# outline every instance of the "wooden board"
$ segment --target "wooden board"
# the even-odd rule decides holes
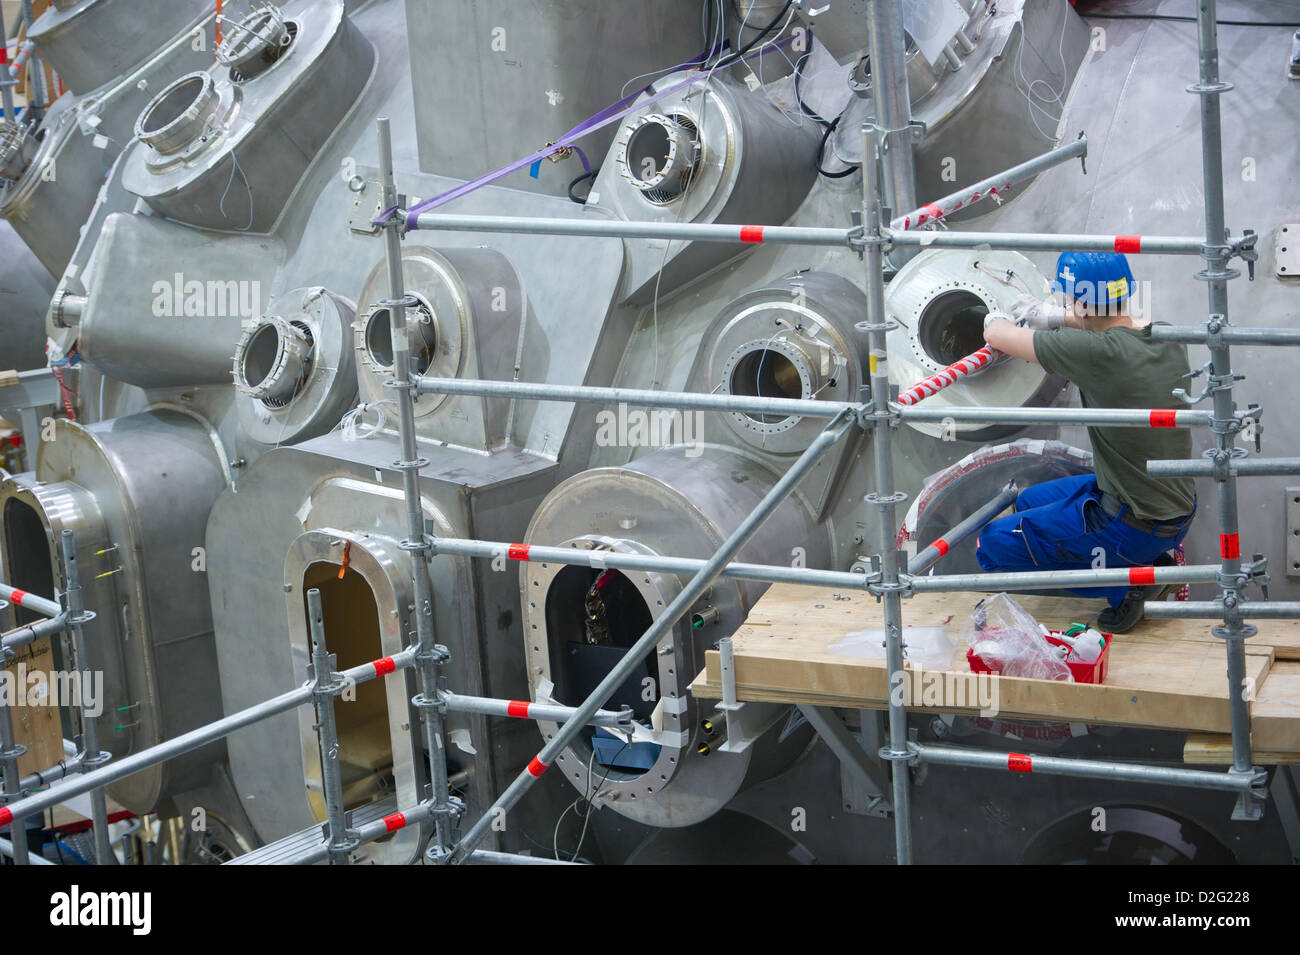
[[[37,684],[27,679],[30,675],[39,673],[47,676],[55,671],[49,639],[40,639],[32,644],[18,649],[13,659],[6,664],[9,686],[16,699],[22,699],[22,705],[11,705],[10,710],[16,743],[26,747],[27,752],[18,759],[19,773],[24,776],[50,768],[64,759],[63,736],[59,706],[41,705],[35,694]],[[26,705],[34,700],[38,705]]]
[[[1231,730],[1223,647],[1215,642],[1134,633],[1118,636],[1112,644],[1109,679],[1101,686],[1012,678],[985,678],[983,699],[964,659],[965,646],[958,648],[949,671],[914,674],[907,684],[905,701],[950,712],[977,713],[995,691],[998,714],[1008,718],[1071,721],[1221,733]],[[887,699],[883,660],[848,657],[828,649],[852,631],[883,626],[881,609],[868,594],[842,594],[838,600],[827,590],[775,585],[762,597],[733,639],[739,699],[883,709]],[[971,594],[918,595],[903,605],[908,626],[958,625],[979,597]],[[1090,602],[1058,597],[1016,597],[1040,621],[1056,628],[1077,619]],[[1271,646],[1247,645],[1247,675],[1261,694],[1274,659]],[[691,691],[708,699],[721,697],[718,653],[712,650]],[[1286,688],[1271,704],[1286,706]],[[1282,740],[1282,729],[1269,729]],[[1277,718],[1289,727],[1284,713]]]

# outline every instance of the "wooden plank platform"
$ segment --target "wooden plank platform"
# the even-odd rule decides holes
[[[949,670],[914,672],[905,689],[906,703],[975,715],[995,691],[998,714],[1007,718],[1122,725],[1223,735],[1231,730],[1223,645],[1208,633],[1210,621],[1157,621],[1116,637],[1112,646],[1108,681],[1101,686],[1012,678],[984,678],[983,695],[965,660],[965,645],[957,648]],[[833,595],[832,591],[777,584],[762,597],[733,639],[739,699],[881,709],[887,705],[887,684],[883,660],[846,656],[829,648],[853,631],[883,627],[882,610],[871,596],[860,593]],[[1300,663],[1275,662],[1296,632],[1289,622],[1275,634],[1270,621],[1260,623],[1261,635],[1247,643],[1247,676],[1254,681],[1253,730],[1259,750],[1282,754],[1300,751]],[[955,634],[980,594],[920,594],[904,603],[904,621],[909,627],[951,625]],[[1041,622],[1055,628],[1092,616],[1104,603],[1076,598],[1024,595],[1015,598]],[[718,652],[711,650],[691,692],[705,698],[721,698]],[[1196,754],[1210,760],[1214,748],[1208,740]]]

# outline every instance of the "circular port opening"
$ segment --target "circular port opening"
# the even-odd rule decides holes
[[[671,142],[669,131],[661,122],[650,122],[641,126],[630,136],[627,147],[627,160],[630,171],[641,181],[650,181],[667,171]]]
[[[631,579],[619,571],[570,566],[560,570],[548,588],[545,607],[549,642],[551,676],[556,700],[574,706],[589,695],[651,625],[654,618],[646,600]],[[593,772],[599,778],[625,782],[642,777],[658,759],[660,747],[652,743],[626,744],[623,739],[590,726],[575,740],[572,751],[585,768],[594,753]],[[638,721],[647,723],[660,698],[656,657],[653,653],[618,688],[603,708],[616,711],[627,705]]]
[[[422,303],[416,308],[407,308],[406,321],[409,337],[414,370],[416,374],[424,374],[432,363],[435,356],[437,344],[437,332],[431,311]],[[385,306],[374,309],[367,321],[364,333],[364,347],[371,362],[381,368],[391,369],[393,365],[393,353],[391,337],[392,311]]]
[[[252,389],[262,385],[275,367],[280,348],[279,332],[274,325],[266,324],[257,329],[251,337],[243,353],[241,365],[241,375],[244,383]]]
[[[983,322],[990,309],[977,294],[963,290],[951,290],[938,295],[922,311],[918,324],[918,341],[928,357],[941,366],[947,366],[984,347]]]
[[[652,114],[639,120],[630,134],[622,158],[633,185],[651,202],[657,204],[669,204],[685,192],[698,165],[700,150],[696,125],[689,117],[681,114],[660,115]]]
[[[183,80],[170,90],[161,95],[159,99],[147,109],[141,124],[141,131],[147,134],[159,131],[174,121],[199,100],[204,90],[205,85],[201,77],[193,77]]]
[[[297,395],[310,374],[314,340],[310,327],[299,321],[287,323],[274,319],[251,329],[237,352],[236,381],[254,397],[260,399],[268,408],[279,409],[289,405]]]
[[[202,136],[220,104],[212,77],[206,73],[199,72],[182,77],[155,97],[140,115],[135,126],[135,135],[162,154],[174,153],[189,145]]]
[[[795,364],[781,352],[770,349],[760,349],[744,355],[735,365],[730,380],[730,392],[733,396],[798,399],[803,397],[803,381]],[[747,417],[759,423],[768,424],[784,420],[788,416],[777,414],[755,414],[744,412]]]
[[[237,85],[260,75],[286,56],[296,39],[299,29],[298,21],[286,20],[280,26],[272,14],[263,14],[257,23],[253,23],[249,33],[241,34],[236,45],[228,52],[223,55],[219,53],[221,61],[229,65],[229,79]]]

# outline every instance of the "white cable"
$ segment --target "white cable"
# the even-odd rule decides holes
[[[362,403],[345,414],[333,430],[339,432],[344,441],[354,441],[367,439],[382,431],[386,424],[388,416],[383,407],[385,405],[396,407],[396,399],[386,398],[370,403]],[[372,410],[376,412],[376,422],[372,425],[364,425],[364,430],[359,429],[364,414]]]

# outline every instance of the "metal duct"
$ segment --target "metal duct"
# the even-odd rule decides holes
[[[528,304],[522,280],[508,258],[491,249],[432,249],[407,243],[402,254],[407,293],[419,304],[406,311],[409,346],[415,372],[433,377],[462,377],[491,380],[512,379],[520,353]],[[421,434],[463,446],[487,450],[501,445],[506,440],[510,400],[423,394],[416,399],[415,412]],[[359,297],[354,332],[359,392],[362,402],[378,402],[392,395],[385,385],[392,374],[391,314],[388,305],[388,272],[382,260],[372,270]]]
[[[34,21],[30,37],[70,90],[79,95],[92,91],[135,70],[171,38],[182,32],[193,32],[207,28],[204,22],[212,13],[212,0],[82,0],[57,3]]]
[[[0,521],[8,581],[39,572],[61,588],[55,547],[63,528],[76,531],[83,585],[98,614],[87,633],[93,636],[94,669],[103,669],[107,723],[100,743],[119,757],[152,746],[220,717],[221,702],[203,549],[208,511],[227,482],[228,470],[216,434],[204,421],[186,411],[161,408],[87,427],[59,419],[53,439],[40,443],[35,475],[12,478],[0,485]],[[223,758],[224,745],[213,744],[109,786],[110,796],[137,814],[153,810],[162,798],[207,783],[211,764]]]
[[[894,277],[886,292],[886,311],[899,326],[888,333],[890,380],[904,390],[984,346],[983,319],[991,311],[1009,312],[1018,297],[1027,294],[1046,299],[1051,286],[1030,260],[1018,253],[1002,251],[927,250],[912,260]],[[1004,356],[989,366],[924,399],[927,407],[1040,406],[1049,402],[1064,386],[1064,379],[1048,374],[1036,364]],[[907,424],[932,437],[981,441],[1002,437],[1019,429],[1003,426],[991,428],[971,424],[911,422]]]
[[[79,349],[83,357],[98,369],[118,379],[144,388],[230,383],[231,358],[242,331],[242,322],[263,315],[264,290],[282,255],[278,243],[264,237],[242,236],[212,237],[158,218],[118,213],[106,218],[92,271],[86,278],[87,293],[78,328]]]
[[[713,816],[742,788],[783,768],[805,745],[807,736],[797,733],[782,738],[788,708],[747,705],[746,722],[764,734],[743,752],[723,752],[725,720],[714,717],[714,704],[695,700],[687,685],[703,667],[705,650],[738,628],[763,586],[719,579],[705,601],[675,626],[643,668],[616,693],[608,708],[626,704],[656,730],[655,739],[626,754],[643,766],[599,766],[598,776],[609,775],[593,802],[650,826],[688,826]],[[624,467],[589,470],[565,481],[546,498],[530,523],[526,541],[586,550],[701,557],[711,554],[772,486],[774,474],[736,452],[710,446],[697,454],[691,449],[663,449]],[[684,582],[674,575],[619,572],[533,562],[522,564],[520,582],[529,681],[533,699],[578,704],[679,591]],[[799,503],[788,499],[740,553],[739,560],[782,563],[802,555],[810,566],[824,566],[828,552],[827,535]],[[580,792],[586,791],[593,730],[558,758],[557,769]],[[541,723],[542,734],[554,732],[554,724]]]
[[[806,196],[816,177],[813,164],[818,143],[815,124],[794,125],[765,97],[720,76],[658,99],[622,124],[586,204],[631,221],[709,223],[713,222],[780,224],[786,222]],[[647,302],[657,287],[662,296],[740,254],[735,246],[725,244],[631,240],[626,242],[628,260],[623,299],[637,305]],[[681,72],[656,81],[655,90],[681,82]]]
[[[352,303],[320,287],[294,289],[270,300],[264,314],[246,324],[236,347],[231,371],[236,385],[236,405],[241,425],[250,436],[264,444],[290,443],[329,431],[356,402],[357,388],[352,324],[355,313]]]
[[[191,225],[212,229],[262,233],[272,229],[306,169],[370,80],[376,50],[345,15],[343,0],[292,0],[278,9],[292,43],[278,47],[280,54],[251,75],[219,61],[202,72],[185,76],[160,92],[140,114],[135,131],[144,143],[124,160],[123,186],[163,215]],[[245,46],[236,42],[224,48],[226,58],[247,68]]]

